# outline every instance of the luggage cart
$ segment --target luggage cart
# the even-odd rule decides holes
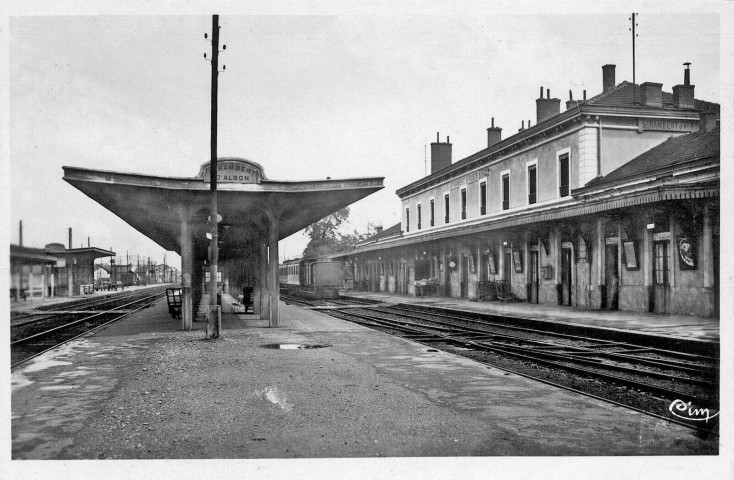
[[[166,288],[166,294],[170,316],[174,319],[181,319],[182,311],[182,288]]]

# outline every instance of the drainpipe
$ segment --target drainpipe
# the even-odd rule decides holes
[[[597,153],[597,176],[601,176],[601,165],[602,143],[602,118],[603,117],[599,116],[598,132]]]

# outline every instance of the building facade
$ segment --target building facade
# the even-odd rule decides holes
[[[712,316],[718,314],[719,135],[719,105],[696,99],[687,69],[682,84],[665,93],[660,83],[616,83],[614,65],[602,66],[602,93],[592,98],[566,102],[566,110],[560,112],[560,101],[542,88],[536,103],[538,121],[503,140],[500,127],[489,126],[487,148],[452,164],[450,140],[431,144],[431,174],[396,191],[402,203],[402,222],[359,245],[354,251],[339,255],[351,264],[357,289],[410,294],[431,294],[468,299],[494,298],[497,291],[531,303]]]

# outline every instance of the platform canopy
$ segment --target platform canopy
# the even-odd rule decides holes
[[[286,238],[314,222],[383,188],[383,177],[306,181],[272,181],[265,177],[261,166],[254,162],[238,158],[222,158],[217,161],[218,212],[220,216],[220,259],[236,258],[251,249],[266,236],[269,225],[277,225],[279,239]],[[194,250],[199,255],[205,255],[210,241],[206,238],[210,208],[210,165],[205,162],[196,177],[173,178],[68,167],[63,167],[65,180],[167,250],[181,253],[181,222],[188,222],[193,236]]]

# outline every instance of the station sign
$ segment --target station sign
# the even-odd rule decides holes
[[[262,167],[258,164],[248,160],[236,158],[225,158],[217,160],[217,183],[224,183],[249,184],[258,184],[265,178]],[[210,182],[210,178],[211,166],[209,161],[201,166],[198,176],[206,183]]]

